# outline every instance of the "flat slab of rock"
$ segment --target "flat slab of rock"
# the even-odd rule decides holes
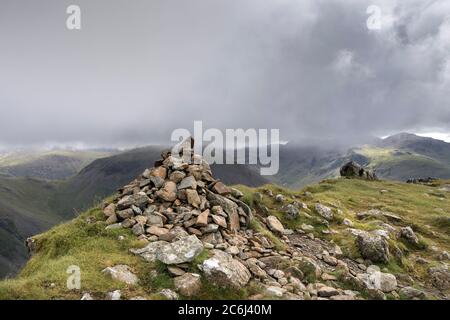
[[[144,248],[136,249],[130,249],[130,252],[141,257],[148,262],[154,262],[156,259],[156,251],[161,247],[168,245],[169,243],[165,241],[156,241],[150,243],[146,246]]]
[[[115,280],[117,280],[125,283],[129,285],[133,285],[137,284],[138,280],[137,276],[131,272],[129,266],[125,265],[117,265],[113,267],[108,267],[101,271],[104,273],[109,275]]]
[[[237,289],[241,288],[247,284],[251,277],[249,270],[240,262],[232,257],[230,254],[220,250],[215,249],[211,251],[213,255],[211,258],[205,260],[202,265],[202,270],[208,279],[215,284],[222,287],[229,287]]]
[[[203,251],[203,243],[194,235],[190,235],[192,236],[185,237],[179,240],[159,247],[156,251],[156,259],[164,263],[169,265],[174,264],[179,264],[187,262],[190,262]]]

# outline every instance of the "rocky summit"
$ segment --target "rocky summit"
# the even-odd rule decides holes
[[[28,238],[27,245],[33,257],[20,275],[21,279],[0,283],[0,297],[20,296],[25,298],[137,300],[148,299],[253,299],[328,300],[401,299],[448,299],[450,288],[448,225],[449,197],[445,188],[449,182],[435,182],[435,186],[387,182],[356,176],[357,179],[329,179],[296,192],[273,185],[266,185],[256,189],[240,185],[232,187],[215,178],[209,164],[186,147],[183,154],[162,153],[160,160],[99,205],[70,222],[56,227],[44,234]],[[83,276],[81,291],[67,289],[67,261],[78,266]],[[28,282],[28,277],[43,281]]]

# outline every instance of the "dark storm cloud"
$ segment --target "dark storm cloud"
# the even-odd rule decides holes
[[[328,139],[354,140],[371,135],[383,135],[400,131],[449,131],[450,113],[448,98],[450,91],[450,1],[402,0],[367,1],[359,0],[236,0],[84,1],[44,1],[4,0],[0,5],[0,145],[24,145],[79,142],[89,145],[134,145],[169,141],[171,130],[181,127],[191,128],[194,120],[203,120],[205,127],[232,128],[280,128],[283,140]],[[69,4],[78,4],[82,11],[82,31],[70,31],[65,28],[66,9]],[[366,8],[372,4],[378,5],[382,11],[382,30],[368,30]]]

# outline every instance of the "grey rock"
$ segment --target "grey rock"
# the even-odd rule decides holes
[[[194,191],[197,187],[197,183],[196,180],[193,176],[189,176],[187,177],[186,177],[180,182],[178,186],[178,190],[187,189],[187,188],[194,189]]]
[[[387,241],[383,238],[379,236],[370,234],[366,232],[363,232],[358,235],[356,240],[358,248],[362,256],[366,259],[376,262],[387,263],[389,260],[389,247]]]
[[[334,215],[333,214],[332,210],[330,208],[319,203],[316,203],[315,205],[315,209],[317,213],[325,219],[329,221],[331,221],[332,220]]]
[[[117,265],[113,267],[108,267],[101,271],[104,273],[109,275],[115,280],[117,280],[125,283],[129,285],[136,285],[139,281],[136,275],[131,272],[129,266],[125,265]]]
[[[400,236],[408,242],[415,245],[419,244],[419,240],[417,236],[414,232],[411,227],[405,227],[400,229]]]
[[[426,294],[425,292],[412,287],[405,287],[399,290],[399,294],[405,298],[410,300],[413,299],[420,299],[422,300],[426,298]]]
[[[148,262],[152,262],[156,260],[156,253],[158,249],[169,244],[165,241],[156,241],[150,243],[146,246],[144,248],[136,249],[130,249],[130,252],[141,257]]]
[[[270,230],[276,233],[280,234],[284,234],[285,229],[284,228],[280,221],[279,221],[277,217],[273,216],[269,216],[268,218],[267,216],[267,224]]]
[[[285,213],[286,213],[288,218],[290,219],[294,219],[298,217],[299,213],[298,207],[297,209],[294,205],[290,204],[288,204],[285,209]]]
[[[164,297],[168,300],[178,300],[179,298],[178,294],[172,290],[170,289],[161,289],[163,290],[159,291],[159,294]]]
[[[219,286],[225,287],[229,287],[237,289],[241,288],[247,284],[251,277],[249,270],[240,262],[227,253],[216,249],[211,250],[212,257],[205,260],[202,265],[202,269],[207,278],[213,283]]]
[[[191,235],[174,242],[161,246],[156,250],[156,259],[164,263],[169,265],[190,262],[203,251],[203,244],[195,235]]]

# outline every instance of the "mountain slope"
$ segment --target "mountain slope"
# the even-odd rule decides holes
[[[273,250],[285,250],[287,246],[298,252],[299,260],[291,258],[269,267],[288,273],[295,271],[302,284],[294,296],[317,300],[319,289],[324,286],[342,291],[341,287],[358,292],[355,296],[344,296],[348,299],[372,299],[377,298],[400,299],[449,299],[449,285],[438,281],[436,270],[447,270],[444,263],[439,261],[442,252],[450,250],[450,237],[449,230],[450,194],[445,190],[450,181],[437,183],[434,187],[393,182],[336,179],[309,186],[296,192],[269,185],[256,189],[239,187],[244,194],[244,200],[257,211],[251,229],[262,234],[280,247]],[[109,291],[120,290],[124,300],[139,296],[148,299],[162,299],[161,289],[176,290],[173,277],[165,265],[161,263],[150,263],[130,253],[129,248],[144,247],[147,243],[140,241],[126,228],[105,230],[104,216],[100,209],[94,208],[72,221],[56,227],[45,233],[36,237],[37,252],[16,279],[0,282],[0,299],[80,299],[82,293],[89,292],[95,299],[105,299]],[[353,230],[372,233],[382,229],[389,234],[390,257],[388,263],[377,263],[384,274],[391,273],[399,284],[386,292],[364,289],[344,266],[363,275],[367,267],[363,266],[356,239],[349,230],[348,222],[344,222],[344,218],[351,222]],[[207,250],[189,264],[189,271],[201,274],[201,290],[190,298],[199,299],[245,299],[250,297],[269,298],[272,291],[251,283],[243,289],[216,289],[197,267],[212,253]],[[139,279],[138,285],[130,285],[110,278],[102,269],[125,263]],[[265,227],[265,213],[277,216],[286,228],[306,230],[289,235],[289,244]],[[82,270],[82,291],[66,289],[67,267],[74,264]],[[411,226],[419,240],[417,246],[394,234],[406,226]],[[314,207],[318,202],[329,207],[336,217],[325,224],[322,217]],[[288,204],[294,205],[302,201],[300,213],[295,219],[288,218],[283,208]],[[336,243],[343,250],[341,254],[324,259],[324,248],[331,253]],[[384,216],[356,215],[371,209],[376,209],[390,214]],[[285,200],[281,202],[275,199],[275,194],[282,194]],[[293,296],[284,291],[282,299]],[[317,289],[309,291],[303,284]],[[261,207],[266,207],[267,213],[260,211]],[[302,261],[302,256],[309,257]]]
[[[42,232],[64,219],[56,214],[49,201],[56,191],[57,187],[55,184],[32,179],[20,178],[0,178],[0,277],[16,273],[22,265],[27,257],[27,253],[24,243],[24,239],[37,233]]]
[[[420,137],[412,134],[402,133],[360,146],[343,148],[327,147],[284,146],[280,150],[280,172],[271,180],[286,187],[296,188],[325,179],[339,176],[339,168],[345,163],[351,160],[375,170],[379,178],[401,181],[405,181],[411,178],[420,178],[433,177],[443,179],[450,179],[450,144],[436,139]]]
[[[56,180],[65,179],[78,173],[83,168],[96,159],[110,156],[118,151],[112,150],[79,150],[75,151],[69,150],[54,150],[52,151],[31,151],[13,152],[0,155],[0,174],[13,177],[25,177],[49,180]]]

